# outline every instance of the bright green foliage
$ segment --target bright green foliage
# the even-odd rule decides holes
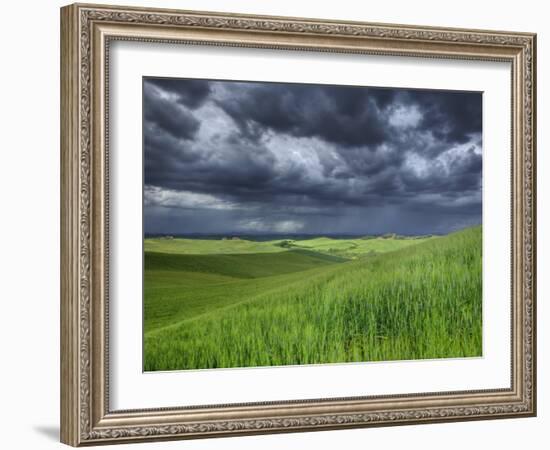
[[[339,256],[351,259],[372,252],[381,253],[395,250],[436,238],[432,237],[411,238],[407,237],[370,237],[350,239],[340,238],[319,237],[314,239],[297,240],[285,239],[266,241],[254,241],[243,239],[234,239],[230,238],[222,239],[147,238],[144,242],[144,248],[145,252],[198,255],[216,255],[231,254],[268,253],[283,252],[289,250],[306,250]]]
[[[345,260],[330,257],[332,261],[327,260],[327,256],[310,252],[291,251],[269,254],[217,255],[185,255],[145,253],[145,281],[144,285],[145,311],[145,331],[175,323],[189,318],[243,301],[248,301],[257,295],[295,283],[301,283],[305,277],[309,277],[312,269],[329,266]]]
[[[312,239],[296,241],[292,241],[288,248],[298,248],[311,250],[353,259],[366,255],[377,253],[383,253],[400,249],[436,238],[435,237],[417,238],[385,238],[381,237],[366,239],[336,239],[324,237],[320,237]]]
[[[253,241],[242,239],[192,239],[176,238],[172,239],[162,238],[147,238],[144,242],[144,248],[145,252],[173,253],[198,255],[199,254],[234,254],[257,253],[271,253],[285,251],[285,249],[275,245],[278,241]]]
[[[145,252],[145,267],[146,271],[160,270],[182,272],[200,272],[239,278],[255,278],[290,273],[345,261],[345,259],[313,252],[298,250],[269,254],[259,253],[241,254],[201,255],[169,254]]]
[[[234,255],[218,264],[216,255],[196,263],[191,260],[171,260],[164,255],[146,254],[144,367],[147,371],[371,361],[480,356],[482,347],[482,290],[481,227],[475,227],[443,237],[427,239],[386,239],[407,242],[406,248],[344,262],[309,253],[303,254],[280,247],[284,252],[250,256]],[[306,241],[293,241],[301,247],[307,242],[325,240],[320,238]],[[274,257],[289,258],[287,271],[283,260],[277,261]],[[365,244],[380,239],[364,239]]]

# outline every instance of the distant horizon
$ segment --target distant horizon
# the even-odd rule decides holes
[[[479,223],[460,228],[444,233],[406,234],[389,231],[384,233],[269,233],[263,232],[253,233],[249,232],[245,233],[239,232],[215,233],[203,233],[199,232],[189,233],[144,233],[144,238],[160,238],[164,237],[185,238],[203,237],[220,238],[261,238],[276,237],[280,238],[313,237],[344,238],[379,237],[390,235],[405,237],[443,236],[447,234],[459,231],[464,229],[483,225]]]
[[[388,232],[389,233],[375,234],[348,234],[344,233],[336,234],[323,233],[319,234],[315,233],[301,233],[289,234],[267,233],[215,233],[189,233],[177,234],[173,233],[149,234],[144,234],[145,238],[167,237],[182,238],[205,237],[236,238],[259,237],[278,237],[282,238],[301,237],[317,237],[340,238],[380,237],[387,235],[393,235],[407,237],[430,236],[442,236],[445,234],[437,233],[430,233],[423,235],[410,235]]]

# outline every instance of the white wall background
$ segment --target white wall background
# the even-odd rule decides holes
[[[65,3],[56,0],[30,1],[3,4],[1,33],[2,65],[0,72],[0,286],[0,411],[2,427],[2,449],[46,449],[63,447],[58,441],[59,393],[59,70],[59,7]],[[296,449],[345,447],[350,449],[406,447],[445,450],[490,447],[503,449],[528,448],[533,449],[546,448],[544,440],[550,426],[550,392],[548,388],[549,357],[546,342],[550,342],[550,308],[545,301],[550,289],[548,280],[550,240],[545,230],[549,230],[550,208],[543,200],[545,191],[550,190],[550,177],[544,177],[550,158],[545,149],[549,144],[546,124],[550,119],[550,97],[546,81],[550,76],[550,64],[546,56],[550,51],[550,32],[546,31],[549,15],[544,2],[527,0],[521,2],[464,0],[457,2],[390,0],[382,2],[359,2],[352,0],[321,2],[290,0],[179,0],[148,1],[132,0],[132,5],[383,22],[529,31],[538,32],[539,214],[538,218],[539,290],[539,416],[535,418],[263,436],[149,444],[140,444],[142,449],[232,449],[281,448]]]

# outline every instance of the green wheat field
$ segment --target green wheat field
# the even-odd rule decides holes
[[[297,240],[287,239],[260,241],[232,237],[211,239],[147,238],[144,243],[144,371],[150,371],[403,360],[482,356],[482,227],[477,226],[443,236],[423,237],[406,237],[391,235],[350,239],[321,237]]]

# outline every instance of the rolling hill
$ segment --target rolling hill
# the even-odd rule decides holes
[[[443,237],[423,239],[389,239],[341,240],[326,238],[293,241],[289,247],[280,247],[280,241],[215,241],[193,243],[192,251],[203,251],[199,254],[187,254],[188,248],[178,239],[162,241],[162,253],[151,251],[152,246],[145,243],[144,369],[148,371],[232,367],[477,356],[481,353],[481,227],[475,227]],[[212,254],[216,242],[224,248],[221,254]],[[379,252],[374,257],[361,258],[372,251]],[[231,253],[236,247],[247,250],[242,253]],[[382,246],[381,240],[392,241],[389,245]]]
[[[209,239],[163,238],[148,238],[144,240],[144,252],[151,253],[203,255],[207,254],[218,255],[225,254],[274,253],[292,250],[307,250],[325,254],[330,254],[351,259],[371,252],[382,253],[399,249],[437,238],[438,237],[428,237],[413,238],[401,237],[373,237],[349,239],[345,238],[320,237],[304,239],[278,239],[266,241],[261,241],[242,239]]]

